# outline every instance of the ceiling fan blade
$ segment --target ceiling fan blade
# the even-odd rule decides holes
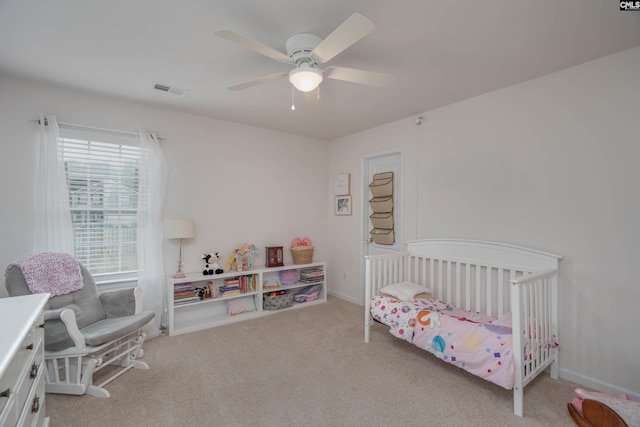
[[[228,88],[228,89],[238,91],[236,90],[241,90],[261,84],[273,81],[288,76],[288,73],[278,73],[269,75],[250,81],[235,85]]]
[[[336,67],[328,67],[324,72],[324,76],[328,78],[373,86],[382,87],[384,88],[389,87],[394,83],[395,79],[394,75],[356,69],[334,66]]]
[[[321,63],[325,63],[370,33],[375,27],[372,22],[360,14],[354,13],[319,44],[313,49],[312,54]]]
[[[280,62],[289,62],[290,58],[285,54],[266,45],[236,32],[225,28],[215,31],[215,35],[244,46],[258,53]]]

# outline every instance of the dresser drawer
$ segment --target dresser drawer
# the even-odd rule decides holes
[[[17,400],[18,404],[23,403],[25,406],[29,404],[27,398],[34,386],[41,376],[42,371],[45,369],[44,364],[44,342],[42,339],[38,342],[34,353],[32,354],[30,359],[24,361],[25,365],[23,371],[16,388]]]
[[[0,352],[0,427],[42,427],[48,425],[48,419],[45,415],[44,398],[45,367],[44,354],[44,318],[43,311],[50,294],[32,294],[0,299],[0,348],[7,350]]]
[[[30,390],[25,400],[20,417],[16,425],[22,427],[42,426],[45,418],[45,394],[44,373],[44,369],[40,369],[35,380],[35,385]]]
[[[0,426],[14,426],[17,422],[19,411],[16,405],[16,394],[10,391],[7,396],[0,397]]]
[[[15,388],[20,379],[25,366],[26,361],[32,359],[37,344],[34,340],[34,332],[32,329],[23,341],[22,340],[4,375],[0,379],[0,393],[5,393],[8,388],[11,392],[15,392]]]
[[[16,422],[23,411],[27,399],[30,393],[34,392],[37,387],[37,381],[44,383],[43,372],[45,368],[44,361],[44,339],[43,318],[42,315],[23,338],[3,375],[0,379],[0,426],[6,426],[23,425]]]
[[[26,363],[31,360],[36,352],[44,353],[39,346],[43,341],[44,333],[44,329],[38,326],[44,324],[41,317],[34,327],[30,329],[28,333],[21,342],[8,367],[4,374],[0,379],[0,394],[9,388],[14,391],[15,386],[19,381],[25,368]]]

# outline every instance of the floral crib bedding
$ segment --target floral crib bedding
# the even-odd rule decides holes
[[[515,381],[515,371],[512,352],[512,329],[504,326],[492,325],[497,319],[480,313],[462,310],[433,298],[414,298],[403,300],[392,297],[379,295],[372,297],[371,312],[374,319],[388,326],[391,334],[433,354],[440,359],[457,366],[473,374],[507,389],[512,389]]]

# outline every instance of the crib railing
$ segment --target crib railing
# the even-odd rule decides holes
[[[370,341],[370,326],[373,322],[370,312],[371,297],[378,294],[380,289],[389,284],[408,281],[430,288],[434,297],[460,308],[486,314],[498,319],[510,313],[512,318],[513,338],[513,354],[515,371],[514,400],[514,414],[523,416],[523,387],[550,365],[551,378],[558,379],[557,284],[557,268],[534,273],[521,269],[463,260],[441,259],[433,257],[417,256],[406,251],[365,257],[365,343]]]
[[[509,285],[511,280],[528,273],[519,269],[459,259],[447,259],[410,255],[407,259],[407,280],[424,286],[432,290],[433,296],[454,306],[467,310],[486,314],[496,318],[500,318],[511,311],[510,306],[511,302]]]
[[[372,296],[377,294],[380,289],[390,284],[408,280],[407,275],[407,263],[409,252],[404,250],[403,252],[394,252],[389,254],[373,255],[365,256],[365,342],[369,343],[370,335],[370,326],[373,321],[370,313]]]
[[[525,386],[546,368],[550,365],[550,376],[554,379],[558,379],[558,336],[557,327],[558,323],[557,314],[557,269],[552,269],[541,272],[527,275],[511,280],[512,287],[511,292],[512,317],[514,362],[515,370],[514,401],[514,414],[523,416],[523,390]]]

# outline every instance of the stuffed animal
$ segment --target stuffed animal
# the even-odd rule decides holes
[[[221,274],[225,271],[222,269],[221,269],[218,263],[219,258],[220,260],[219,252],[215,252],[214,254],[215,258],[214,263],[212,264],[214,271],[215,274]]]
[[[204,264],[203,275],[207,275],[220,274],[224,272],[219,266],[218,261],[219,257],[219,253],[217,252],[212,255],[207,253],[203,254],[202,259],[204,260]]]
[[[202,301],[202,299],[209,298],[211,297],[211,293],[209,287],[204,287],[200,288],[196,288],[195,287],[194,292]]]

